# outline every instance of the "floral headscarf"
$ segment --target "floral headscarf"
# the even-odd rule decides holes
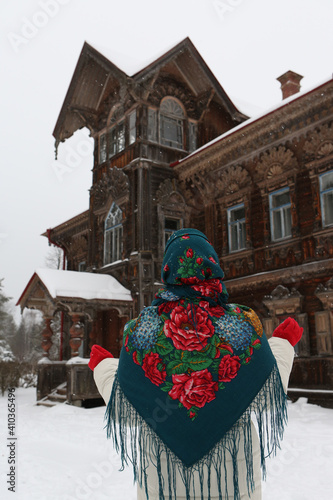
[[[237,459],[239,438],[243,435],[246,451],[247,478],[249,495],[252,487],[253,467],[251,453],[251,412],[255,412],[258,423],[263,466],[265,451],[270,452],[278,446],[286,414],[285,397],[275,361],[257,315],[250,308],[227,303],[228,295],[222,280],[224,276],[215,251],[204,234],[194,229],[184,229],[173,234],[167,242],[162,267],[162,281],[164,286],[157,294],[151,306],[144,308],[138,318],[129,322],[124,328],[124,345],[120,356],[119,367],[107,411],[108,435],[112,435],[116,446],[120,448],[124,464],[128,459],[133,463],[135,477],[141,484],[145,484],[145,468],[151,459],[155,465],[160,478],[160,498],[164,498],[159,457],[164,451],[170,472],[169,483],[169,498],[176,494],[172,471],[179,470],[186,489],[189,492],[193,474],[199,472],[202,493],[205,481],[204,468],[213,469],[220,478],[226,451],[231,452],[234,465],[234,491],[238,492]],[[131,445],[122,438],[126,433],[126,425],[131,426]],[[267,433],[269,407],[271,410],[272,432]],[[140,449],[141,465],[137,462],[134,442]]]
[[[166,246],[162,267],[161,278],[166,287],[159,291],[152,305],[160,305],[164,302],[173,301],[177,301],[183,297],[194,300],[199,299],[206,301],[212,306],[226,306],[228,299],[228,295],[223,280],[224,274],[220,266],[218,257],[213,247],[204,234],[197,230],[193,229],[183,229],[173,234],[169,239]]]

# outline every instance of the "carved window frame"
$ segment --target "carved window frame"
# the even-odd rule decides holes
[[[159,128],[160,144],[177,149],[184,149],[184,123],[186,116],[182,104],[176,99],[167,95],[161,102],[159,112]],[[172,129],[172,136],[167,136],[168,129]]]
[[[114,202],[113,202],[107,215],[105,219],[104,226],[104,252],[103,261],[104,265],[107,265],[122,259],[123,243],[123,212],[119,206]]]
[[[186,128],[187,122],[187,116],[183,105],[179,100],[171,96],[167,96],[160,102],[160,108],[148,107],[147,114],[147,137],[148,141],[158,143],[164,146],[180,150],[185,150],[185,145],[188,140],[188,150],[191,151],[196,149],[197,145],[197,124],[193,120],[188,122],[188,132]],[[174,128],[175,138],[166,137],[165,130],[172,127]]]

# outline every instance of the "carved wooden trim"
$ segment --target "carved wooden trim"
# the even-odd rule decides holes
[[[128,176],[124,173],[122,169],[118,169],[115,165],[115,167],[111,168],[105,173],[103,173],[102,177],[91,189],[91,194],[93,197],[94,207],[97,209],[103,207],[106,203],[110,195],[114,201],[119,200],[120,197],[129,196],[129,180]]]
[[[176,179],[172,179],[168,178],[160,184],[158,189],[156,193],[156,203],[163,207],[167,207],[169,208],[173,206],[177,207],[177,210],[183,210],[185,204],[185,200],[182,194],[178,183]]]
[[[211,177],[213,176],[203,171],[195,173],[191,179],[192,185],[198,192],[200,196],[203,206],[212,204],[212,199],[215,199],[216,195],[216,180]],[[198,204],[198,200],[196,200],[196,204]]]
[[[304,150],[306,154],[310,157],[314,159],[320,159],[329,155],[333,154],[333,130],[331,124],[324,124],[310,134],[310,139],[305,142],[304,146]]]
[[[243,188],[247,186],[250,187],[251,179],[249,173],[246,169],[239,165],[236,166],[232,166],[227,168],[220,173],[217,180],[214,184],[215,188],[218,192],[220,196],[220,194],[224,196],[233,195],[238,192]]]
[[[285,143],[300,139],[313,130],[315,126],[327,121],[327,116],[333,112],[332,93],[333,85],[331,81],[306,95],[274,110],[274,120],[271,112],[248,124],[245,122],[243,127],[234,132],[230,131],[227,136],[216,141],[210,146],[203,149],[200,154],[192,155],[174,167],[181,180],[191,179],[195,172],[205,169],[207,172],[218,169],[220,165],[237,164],[242,156],[242,163],[254,160],[271,145],[276,145],[277,141]],[[310,119],[315,116],[315,123]],[[235,163],[235,158],[239,159]]]
[[[196,103],[189,91],[183,86],[178,82],[176,82],[170,78],[158,77],[156,81],[154,82],[154,86],[149,97],[149,100],[154,106],[159,107],[162,99],[167,96],[174,97],[178,99],[182,103],[186,110],[187,114],[193,117],[196,113]]]
[[[280,175],[297,167],[297,161],[293,154],[291,150],[287,149],[283,146],[279,146],[278,148],[275,147],[261,155],[259,162],[256,168],[256,172],[261,179],[268,182],[273,181]]]

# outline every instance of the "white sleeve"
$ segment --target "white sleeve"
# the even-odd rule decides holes
[[[278,337],[272,337],[268,340],[271,349],[276,360],[285,393],[287,393],[289,378],[293,363],[294,355],[294,349],[288,340],[282,339]]]
[[[103,398],[107,406],[109,401],[115,376],[118,366],[119,359],[113,358],[104,358],[95,368],[93,372],[94,379],[98,390]]]

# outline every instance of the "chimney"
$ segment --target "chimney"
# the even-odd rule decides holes
[[[303,76],[300,75],[290,70],[285,73],[276,79],[281,83],[282,96],[283,100],[299,92],[301,87],[300,82],[303,77]]]

